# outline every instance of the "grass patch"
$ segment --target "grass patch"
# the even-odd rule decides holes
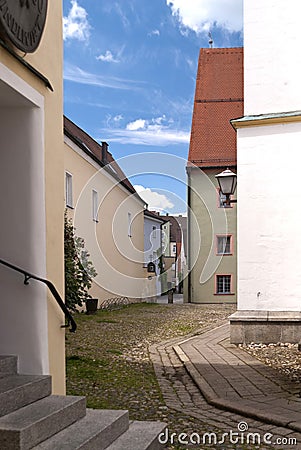
[[[141,371],[141,366],[136,363],[108,358],[96,359],[81,357],[79,358],[67,357],[67,375],[68,393],[74,395],[87,395],[87,407],[97,408],[120,409],[130,409],[132,417],[140,417],[139,409],[140,402],[137,402],[137,398],[147,397],[150,389],[154,393],[159,405],[161,402],[161,395],[154,375],[152,366],[147,363]]]
[[[234,311],[234,307],[222,306],[172,305],[174,306],[152,303],[141,303],[129,305],[117,310],[100,310],[94,315],[74,314],[78,326],[76,334],[66,334],[67,393],[73,395],[83,395],[87,397],[87,406],[93,408],[118,409],[128,409],[132,420],[166,420],[165,405],[148,352],[149,345],[179,336],[183,336],[208,324],[217,325]],[[170,418],[177,427],[178,420]]]
[[[109,353],[120,356],[122,355],[122,351],[115,349],[107,349],[106,352]]]
[[[118,323],[118,321],[110,319],[101,319],[97,320],[97,323],[103,323],[114,324]]]

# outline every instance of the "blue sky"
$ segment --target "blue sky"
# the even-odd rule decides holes
[[[184,212],[186,195],[185,176],[185,163],[188,153],[195,84],[199,51],[201,47],[208,47],[208,33],[211,32],[215,47],[234,47],[243,45],[242,25],[242,0],[64,0],[64,113],[99,142],[107,141],[114,157],[124,169],[142,197],[148,201],[150,208],[175,214]],[[141,163],[145,154],[145,167]],[[155,168],[151,167],[150,160],[154,162]]]

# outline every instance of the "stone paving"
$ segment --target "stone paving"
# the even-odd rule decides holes
[[[229,325],[227,324],[185,342],[175,347],[175,350],[189,372],[195,379],[207,401],[213,405],[220,406],[278,425],[287,427],[300,432],[301,428],[301,399],[299,394],[300,388],[264,364],[229,342]],[[273,405],[273,411],[270,410]]]
[[[294,425],[298,422],[300,414],[297,408],[301,405],[300,401],[295,398],[294,386],[281,380],[282,386],[279,386],[279,380],[275,372],[238,348],[231,345],[227,339],[229,335],[228,325],[213,330],[203,331],[200,335],[191,337],[184,341],[178,338],[150,347],[150,353],[161,390],[168,408],[179,412],[198,421],[201,430],[212,431],[213,426],[221,439],[223,433],[238,432],[241,439],[237,445],[227,437],[223,444],[218,444],[207,446],[194,446],[194,448],[252,449],[256,448],[265,449],[294,449],[301,448],[301,434],[288,427],[287,414],[293,414]],[[242,444],[242,432],[246,440],[247,433],[260,433],[261,444]],[[265,433],[271,433],[272,437],[264,444],[263,440]],[[188,445],[183,447],[169,447],[172,448],[192,448]],[[238,404],[243,400],[246,404]]]

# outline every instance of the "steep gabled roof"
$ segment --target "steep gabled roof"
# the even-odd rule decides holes
[[[160,217],[160,213],[153,211],[151,211],[147,209],[145,209],[144,212],[145,216],[149,217],[150,218],[159,221],[157,222],[165,223],[167,220],[161,216]]]
[[[145,203],[138,194],[135,189],[113,157],[111,153],[108,150],[108,145],[105,141],[100,144],[68,118],[64,115],[64,134],[70,139],[88,155],[111,175],[131,193],[138,197],[145,205]]]
[[[236,165],[236,133],[230,123],[230,119],[241,117],[243,113],[243,48],[220,48],[216,49],[200,49],[192,123],[191,136],[188,161],[200,167],[219,167]]]

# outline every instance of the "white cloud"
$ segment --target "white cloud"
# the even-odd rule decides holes
[[[160,125],[166,120],[166,117],[164,113],[161,117],[159,117],[152,119],[155,124]]]
[[[115,58],[111,52],[112,51],[107,50],[105,54],[97,56],[96,59],[101,61],[106,62],[118,63],[120,61],[116,58]]]
[[[185,212],[173,213],[174,218],[175,217],[187,217],[187,211],[183,211]]]
[[[64,40],[71,39],[76,39],[80,41],[88,41],[90,34],[90,26],[87,18],[88,14],[84,8],[78,5],[77,0],[71,0],[71,5],[72,5],[67,17],[63,17],[63,34]]]
[[[114,118],[113,116],[113,121],[116,123],[121,122],[119,121],[123,120],[123,117],[120,113],[118,116],[117,114]]]
[[[157,29],[155,29],[148,33],[148,36],[160,36],[160,31]]]
[[[159,193],[141,185],[134,185],[134,187],[137,192],[140,196],[148,205],[149,210],[163,211],[167,209],[170,209],[174,207],[174,205],[166,195],[162,194]]]
[[[166,0],[166,4],[171,7],[172,14],[177,17],[184,28],[189,28],[197,33],[208,32],[213,25],[215,24],[226,29],[231,32],[242,30],[243,22],[243,0]]]
[[[91,85],[108,88],[116,89],[131,90],[136,90],[140,88],[137,86],[138,82],[118,78],[101,76],[101,75],[90,73],[85,71],[79,67],[65,62],[64,71],[64,79],[70,81],[75,82],[80,84]]]
[[[112,2],[114,12],[118,14],[125,29],[129,29],[131,25],[131,24],[125,13],[123,12],[122,7],[123,6],[125,6],[121,4],[124,2]]]
[[[146,124],[146,120],[142,119],[138,119],[133,122],[128,123],[126,126],[126,130],[135,131],[142,129],[144,129]]]
[[[109,135],[108,139],[113,142],[118,142],[124,144],[145,145],[158,146],[162,146],[174,144],[188,144],[190,139],[190,132],[176,129],[171,127],[173,123],[172,119],[167,120],[165,115],[149,120],[139,118],[133,122],[129,122],[126,126],[125,129],[117,128],[103,130]]]

